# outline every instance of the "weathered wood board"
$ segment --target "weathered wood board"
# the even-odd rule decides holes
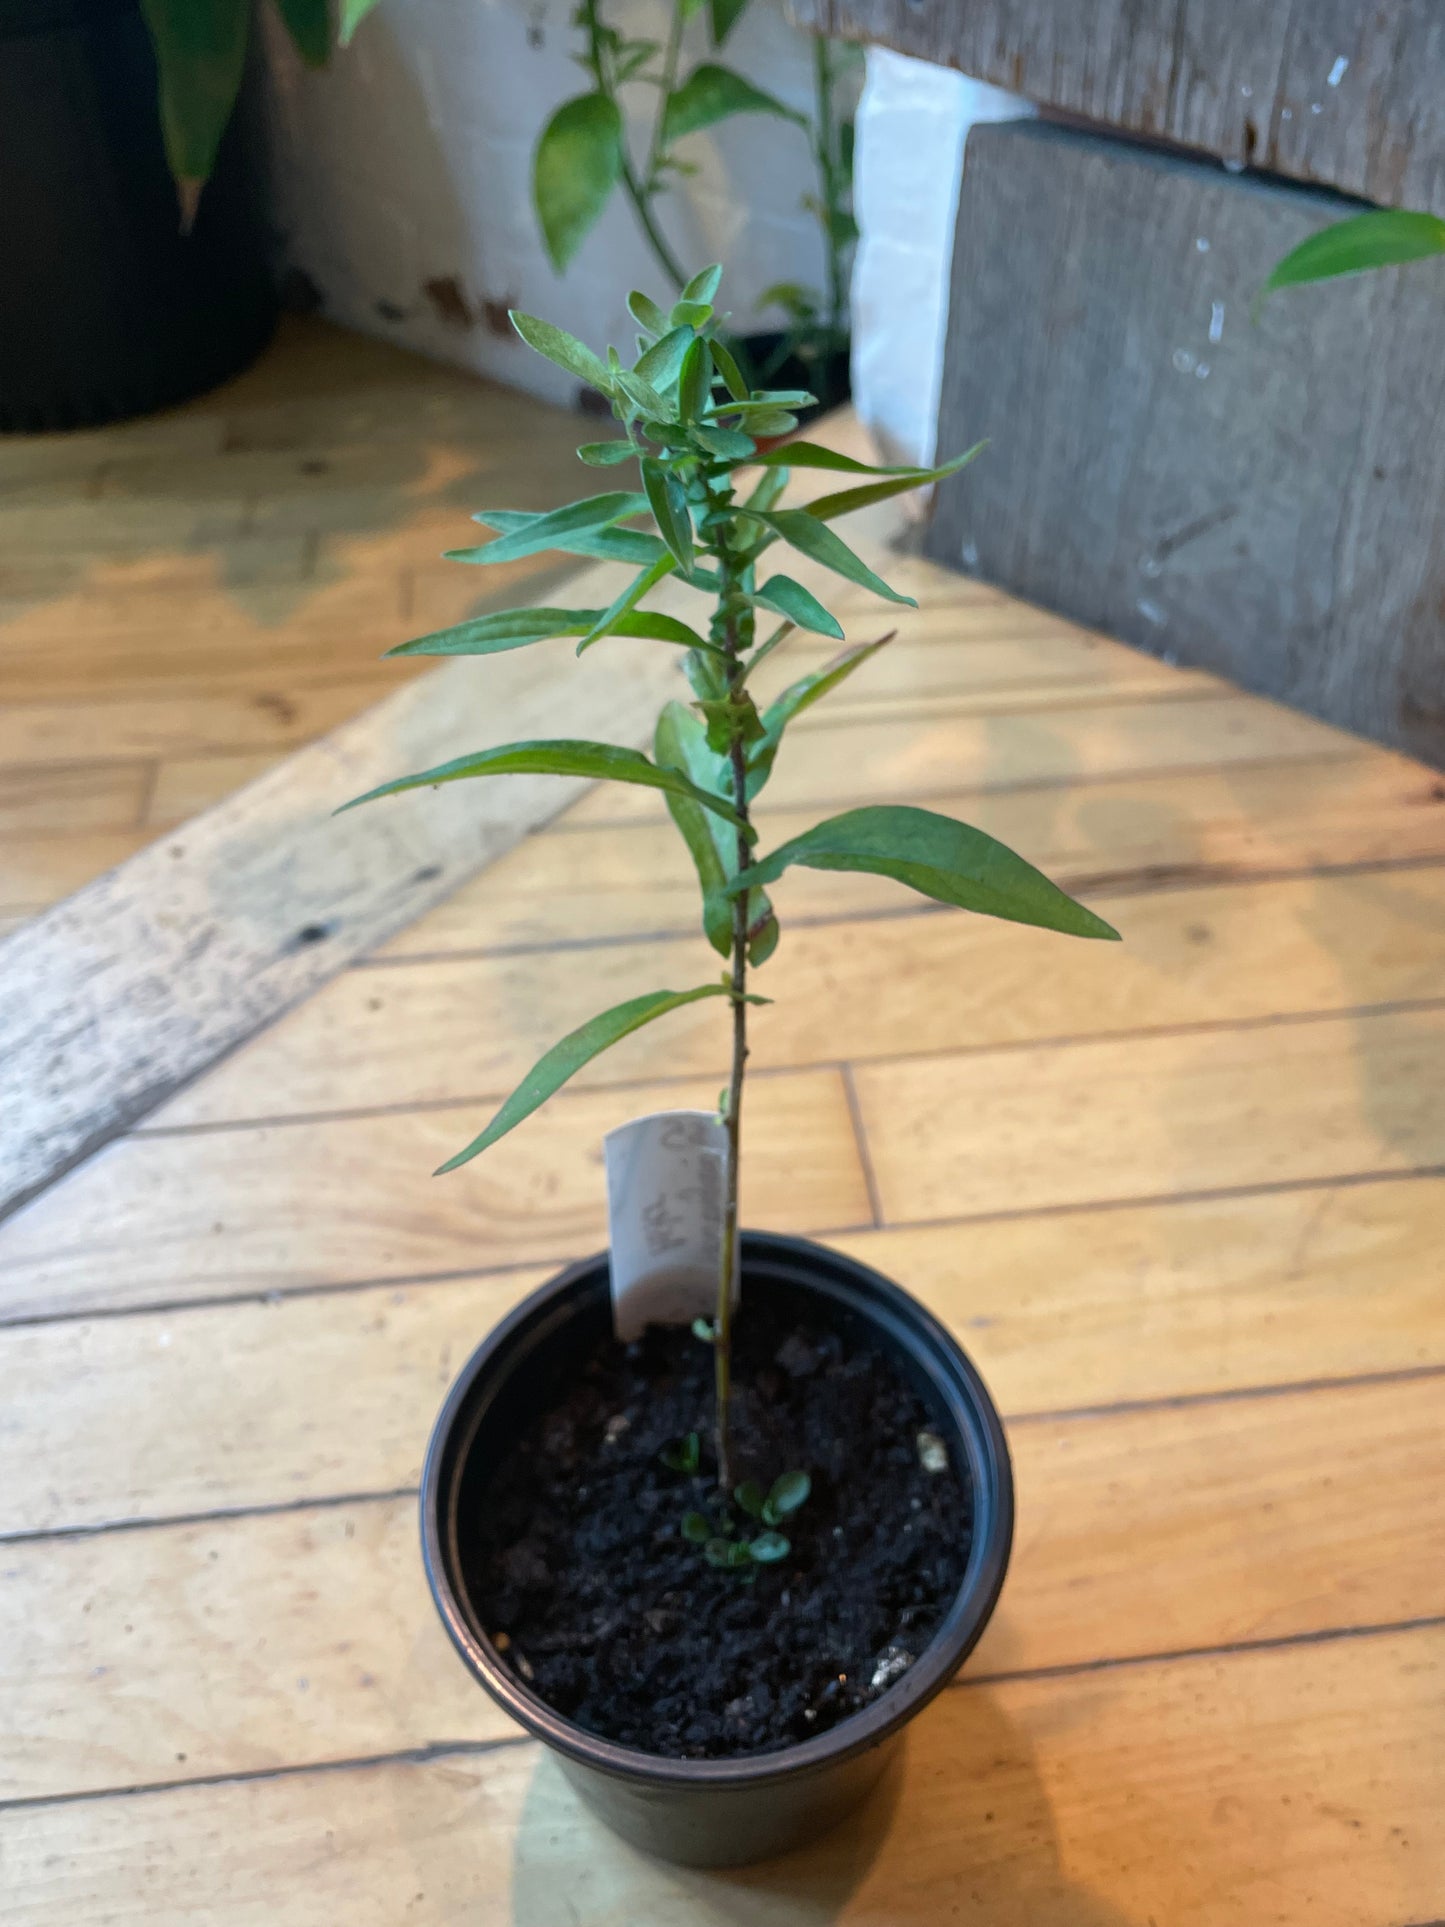
[[[959,214],[939,429],[941,447],[993,437],[987,456],[940,490],[928,552],[1084,622],[1445,764],[1445,444],[1434,430],[1445,408],[1445,371],[1437,351],[1443,280],[1429,270],[1397,270],[1274,298],[1252,322],[1249,305],[1274,260],[1339,210],[1320,196],[1058,126],[1020,122],[977,128],[970,137]]]
[[[947,64],[1064,113],[1390,204],[1445,208],[1445,15],[1434,0],[1397,0],[1391,5],[1367,6],[1351,0],[1009,0],[789,0],[789,11],[803,25]]]

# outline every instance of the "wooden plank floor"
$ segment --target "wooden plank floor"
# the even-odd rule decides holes
[[[469,1682],[436,1623],[419,1569],[414,1493],[430,1418],[467,1352],[510,1303],[603,1235],[602,1133],[644,1108],[712,1100],[726,1048],[720,1019],[691,1011],[633,1040],[488,1158],[435,1185],[425,1174],[465,1138],[534,1049],[602,1002],[707,966],[685,857],[648,801],[597,790],[0,1226],[0,1911],[28,1927],[105,1923],[520,1927],[931,1927],[948,1920],[998,1927],[1424,1927],[1445,1917],[1445,1261],[1445,787],[1427,770],[1208,680],[1172,670],[912,560],[889,569],[920,597],[890,651],[791,737],[766,800],[769,839],[836,803],[910,797],[966,813],[1062,875],[1123,930],[1122,947],[1092,947],[920,906],[873,879],[801,873],[778,888],[785,929],[758,1024],[746,1216],[854,1251],[916,1290],[976,1355],[1006,1414],[1020,1491],[1016,1559],[996,1620],[960,1681],[919,1721],[894,1784],[858,1824],[785,1861],[727,1876],[662,1869],[619,1846],[578,1808],[550,1763]],[[893,624],[845,595],[850,636]]]
[[[456,620],[500,582],[439,561],[440,550],[479,539],[467,514],[502,491],[521,506],[550,506],[578,492],[575,416],[313,320],[289,319],[258,365],[211,394],[157,417],[69,435],[0,439],[0,932],[71,891],[399,686],[399,667],[376,659],[400,634]],[[512,587],[551,565],[515,566]]]

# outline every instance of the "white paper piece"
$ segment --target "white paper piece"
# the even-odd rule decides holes
[[[608,1134],[604,1141],[608,1192],[611,1283],[614,1329],[624,1341],[639,1337],[648,1323],[689,1325],[695,1318],[714,1316],[721,1263],[727,1162],[727,1128],[713,1112],[667,1111],[640,1117]],[[735,1269],[733,1293],[737,1298],[738,1274]]]

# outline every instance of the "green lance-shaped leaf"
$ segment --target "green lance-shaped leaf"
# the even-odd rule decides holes
[[[720,48],[750,3],[750,0],[708,0],[711,34],[714,45]]]
[[[664,800],[693,861],[702,891],[704,931],[711,946],[726,959],[731,953],[734,914],[724,886],[737,869],[735,830],[691,799],[670,792]],[[719,794],[731,787],[730,764],[707,747],[705,727],[693,710],[674,700],[663,707],[656,726],[653,754],[659,766],[682,770],[697,787]],[[759,965],[771,955],[778,939],[778,924],[764,891],[751,892],[748,902],[748,926],[757,932],[749,947],[750,961]]]
[[[1278,289],[1393,265],[1399,265],[1445,253],[1445,221],[1431,213],[1399,209],[1370,211],[1332,224],[1308,238],[1279,261],[1262,288],[1261,297]]]
[[[772,882],[791,864],[826,870],[859,871],[891,877],[930,898],[983,914],[1090,938],[1117,939],[1119,932],[1066,894],[1031,865],[985,832],[930,811],[907,806],[870,806],[840,814],[785,843],[764,860],[728,881],[728,892]]]
[[[619,368],[611,372],[611,379],[616,389],[646,420],[666,424],[675,420],[676,411],[672,402],[662,394],[644,377],[632,371]]]
[[[473,553],[478,564],[493,564],[511,561],[552,549],[565,548],[567,538],[604,528],[622,519],[646,511],[649,506],[647,495],[621,491],[601,494],[546,513],[528,516],[527,522],[514,524],[511,530]],[[500,518],[524,512],[479,511],[471,519],[493,527]]]
[[[235,105],[246,57],[252,9],[246,0],[213,0],[213,4],[197,5],[194,0],[141,0],[155,54],[159,81],[159,109],[167,159],[181,191],[183,217],[189,226],[202,187],[212,171],[219,144]]]
[[[551,323],[521,311],[509,310],[509,318],[514,329],[527,345],[547,359],[605,394],[612,393],[612,379],[604,362],[575,337]]]
[[[828,694],[893,638],[891,633],[873,642],[856,646],[842,653],[822,669],[800,679],[791,685],[767,708],[762,717],[763,734],[750,750],[748,761],[748,793],[750,798],[756,795],[768,780],[785,730],[795,717]]]
[[[630,783],[690,798],[741,828],[749,841],[755,840],[756,832],[742,824],[730,802],[691,783],[679,770],[655,765],[640,752],[626,747],[574,739],[553,739],[509,744],[459,757],[432,769],[386,783],[341,807],[346,810],[381,797],[472,778],[514,774],[556,774]]]
[[[827,521],[949,477],[973,461],[987,444],[981,441],[950,461],[930,469],[916,469],[902,472],[887,479],[826,495],[808,504],[802,512],[820,521]]]
[[[739,430],[722,427],[712,423],[694,423],[688,429],[689,437],[709,453],[715,455],[728,462],[747,462],[755,456],[756,444],[752,437]],[[716,359],[716,344],[711,344],[712,356]]]
[[[678,565],[686,575],[692,568],[694,560],[693,533],[686,498],[679,481],[657,462],[649,458],[640,465],[647,500],[662,539]]]
[[[673,324],[664,310],[650,297],[641,291],[632,290],[627,297],[627,306],[633,317],[643,329],[659,339],[668,332]]]
[[[621,115],[616,102],[598,91],[571,98],[556,110],[541,134],[533,160],[533,202],[549,256],[558,272],[566,268],[600,215],[621,173],[623,158]]]
[[[721,341],[714,339],[711,345],[714,362],[733,401],[744,402],[750,399],[750,390],[731,352]]]
[[[740,512],[748,515],[812,560],[890,601],[911,607],[917,607],[915,600],[892,589],[833,532],[804,510],[780,510],[765,512],[749,507]]]
[[[698,337],[692,327],[684,325],[672,328],[640,356],[631,373],[634,379],[643,381],[660,396],[676,385],[685,358]]]
[[[700,337],[694,336],[683,359],[678,378],[679,413],[683,422],[696,422],[709,402],[713,375],[712,363],[707,342]]]
[[[800,628],[842,641],[844,632],[837,620],[805,587],[786,575],[772,575],[754,594],[754,601],[784,617]]]
[[[664,146],[740,113],[763,112],[797,122],[801,117],[773,95],[761,90],[735,71],[716,63],[700,63],[667,100],[662,123],[662,142]],[[711,299],[691,295],[689,299]]]
[[[439,1167],[436,1175],[442,1175],[472,1160],[526,1119],[591,1060],[632,1033],[669,1012],[701,999],[729,994],[721,981],[682,992],[657,991],[633,998],[590,1019],[549,1049],[502,1105],[485,1129],[466,1147]]]
[[[277,0],[278,11],[296,49],[308,66],[318,69],[326,65],[330,51],[330,13],[328,0]],[[338,36],[344,46],[348,43],[357,23],[377,0],[344,0],[340,13]]]
[[[389,657],[422,657],[481,656],[501,653],[555,637],[588,635],[597,632],[609,613],[599,609],[540,608],[499,611],[403,643],[386,652]],[[688,625],[673,617],[651,611],[624,611],[612,616],[601,633],[668,642],[691,649],[716,649]]]
[[[559,552],[646,567],[667,552],[658,537],[648,532],[615,525],[604,525],[560,533],[554,528],[548,535],[549,546]],[[543,512],[487,510],[471,518],[505,536],[528,529],[541,519]],[[493,543],[444,552],[444,559],[485,567],[490,560]]]
[[[577,450],[578,458],[589,466],[602,467],[616,466],[636,458],[639,451],[630,441],[620,438],[611,440],[580,445]]]
[[[758,465],[806,468],[882,478],[909,477],[921,482],[933,478],[934,471],[914,465],[876,465],[861,461],[836,449],[802,440],[794,440],[787,445],[762,452],[757,458]],[[970,458],[972,451],[958,463]]]
[[[711,304],[715,299],[722,281],[723,269],[720,263],[713,263],[699,270],[686,284],[679,298],[680,302],[686,303]]]
[[[609,633],[616,633],[615,624],[630,615],[644,596],[675,570],[676,564],[672,554],[663,554],[619,593],[607,610],[600,613],[596,621],[579,642],[577,648],[578,656]],[[696,638],[693,646],[708,647],[700,638]]]
[[[378,0],[341,0],[339,11],[339,28],[338,37],[342,46],[349,45],[358,27],[378,3]]]

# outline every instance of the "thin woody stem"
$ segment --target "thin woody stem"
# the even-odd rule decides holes
[[[714,1331],[715,1396],[715,1445],[719,1488],[725,1495],[731,1491],[730,1426],[733,1283],[738,1261],[739,1180],[742,1095],[747,1054],[747,1012],[748,892],[733,897],[730,993],[732,1008],[732,1054],[726,1121],[728,1147],[722,1248]],[[722,603],[728,613],[722,638],[731,662],[730,694],[741,695],[746,675],[738,620],[729,605],[737,583],[729,559],[723,555]],[[733,803],[741,825],[749,822],[746,747],[739,728],[729,745]],[[746,829],[739,827],[736,849],[737,870],[744,870],[752,860]]]

